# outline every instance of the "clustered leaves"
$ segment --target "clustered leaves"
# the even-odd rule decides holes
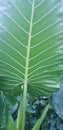
[[[29,95],[27,97],[27,102],[26,115],[25,130],[32,130],[32,129],[34,125],[41,115],[41,114],[43,111],[45,107],[48,103],[51,103],[51,106],[47,114],[45,119],[41,125],[40,128],[40,130],[44,129],[51,130],[62,130],[63,128],[63,118],[62,111],[63,113],[62,107],[63,109],[63,104],[61,104],[61,103],[63,99],[63,90],[61,86],[61,89],[59,91],[52,95],[54,96],[50,97],[41,97],[37,99],[36,98],[33,102],[31,99],[33,98]],[[1,120],[0,124],[1,128],[0,126],[0,130],[4,130],[6,127],[7,126],[9,117],[10,117],[10,121],[11,123],[13,119],[14,121],[12,122],[16,121],[17,117],[18,110],[21,99],[21,96],[19,96],[15,99],[8,100],[10,99],[7,97],[5,98],[7,106],[8,106],[8,109],[7,108],[6,106],[5,108],[4,102],[1,102],[1,96],[2,96],[2,100],[4,100],[4,96],[5,95],[0,95],[0,103],[2,103],[1,107],[0,108],[0,114],[1,112],[0,117],[1,118],[0,122]],[[5,113],[2,107],[2,110],[1,108],[4,104],[4,109],[7,109],[7,110]],[[5,117],[4,119],[6,120],[5,122],[5,126],[2,118]],[[6,116],[7,113],[8,119]],[[12,117],[9,116],[11,115]],[[59,101],[60,99],[60,103]],[[58,106],[59,104],[59,108]]]

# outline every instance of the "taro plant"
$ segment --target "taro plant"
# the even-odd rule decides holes
[[[23,130],[25,129],[25,119],[26,103],[26,99],[27,93],[29,93],[34,97],[32,98],[37,97],[45,95],[46,96],[50,95],[59,88],[60,75],[63,73],[63,5],[62,7],[63,3],[61,0],[3,0],[5,1],[0,0],[0,90],[7,91],[12,91],[12,93],[23,93],[23,97],[19,110],[17,120],[16,122],[17,126],[15,126],[15,124],[11,116],[10,119],[9,124],[7,129],[10,130],[12,129]],[[33,129],[34,130],[38,130],[40,126],[40,125],[44,118],[50,106],[49,104],[48,104],[45,109],[43,114],[37,122]]]

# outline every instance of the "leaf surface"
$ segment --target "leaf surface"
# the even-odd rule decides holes
[[[25,77],[25,69],[27,72],[26,76],[27,78],[28,92],[35,96],[45,95],[49,95],[55,91],[56,91],[59,86],[59,82],[60,76],[63,72],[63,16],[63,11],[62,6],[63,2],[58,0],[51,0],[53,1],[47,0],[49,1],[43,0],[16,0],[6,0],[4,1],[0,0],[0,79],[1,77],[0,86],[0,90],[7,90],[14,89],[19,86],[23,86]]]

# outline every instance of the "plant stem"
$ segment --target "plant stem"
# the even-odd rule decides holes
[[[26,105],[26,101],[27,91],[28,77],[28,73],[29,63],[30,49],[31,40],[32,28],[33,18],[34,10],[34,6],[35,0],[33,0],[32,7],[31,17],[30,26],[29,32],[28,43],[27,52],[26,61],[25,74],[24,82],[24,86],[23,99],[23,104],[21,105],[23,105],[22,109],[23,109],[22,113],[23,111],[22,116],[23,121],[22,126],[22,130],[24,130],[25,122],[25,117]]]

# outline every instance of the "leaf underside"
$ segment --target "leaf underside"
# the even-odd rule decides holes
[[[15,87],[23,86],[25,75],[25,69],[28,69],[27,81],[28,85],[28,92],[35,96],[45,95],[49,95],[55,91],[56,91],[59,85],[59,82],[60,76],[63,72],[63,13],[62,6],[63,2],[60,0],[33,0],[6,0],[4,1],[0,0],[0,90],[6,90],[15,89]],[[28,68],[26,68],[26,59],[28,62]],[[27,52],[29,52],[28,57],[27,56]]]

